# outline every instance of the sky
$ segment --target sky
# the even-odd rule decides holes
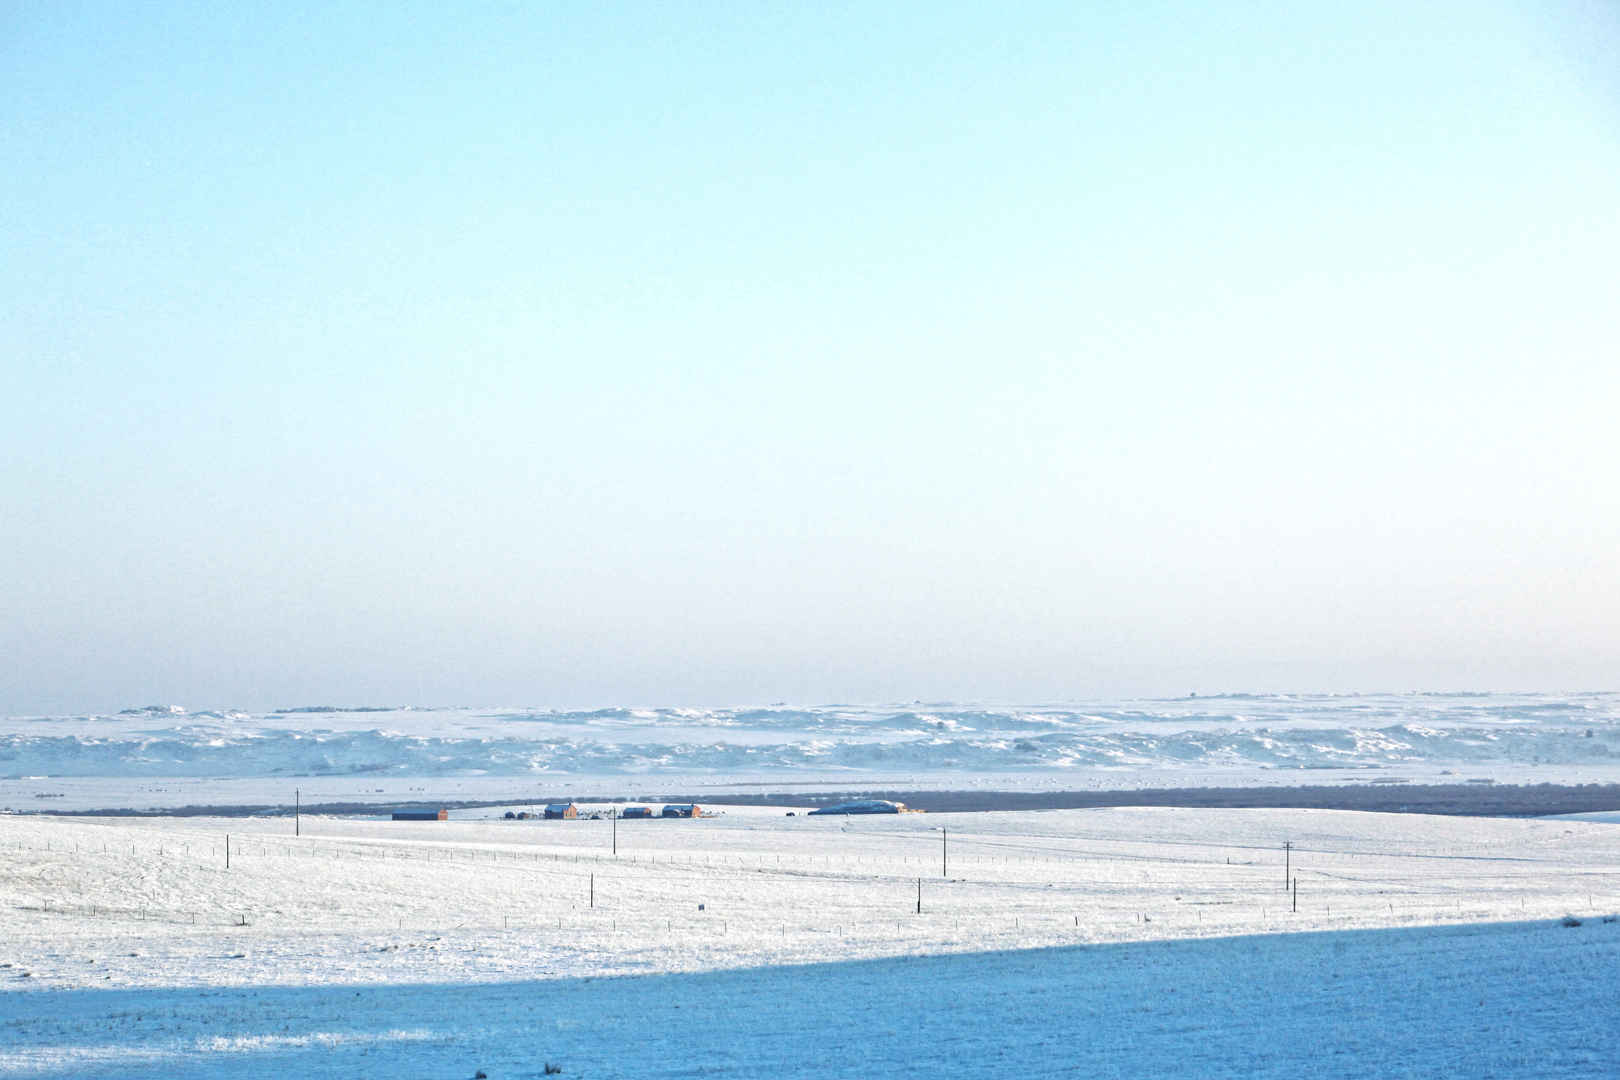
[[[1615,688],[1620,667],[1620,372],[1614,342],[1620,222],[1620,12],[1602,0],[1428,4],[1100,3],[277,5],[9,3],[0,17],[0,710],[15,715],[163,703],[264,708],[314,703],[594,705],[933,700],[1045,701],[1222,691]]]

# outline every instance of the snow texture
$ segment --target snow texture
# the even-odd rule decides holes
[[[566,1077],[1195,1075],[1200,1076],[1608,1076],[1620,1058],[1620,1038],[1606,1018],[1620,937],[1620,826],[1604,822],[1447,818],[1324,811],[1147,809],[813,818],[760,809],[686,821],[502,821],[498,808],[439,823],[305,817],[295,838],[286,819],[0,819],[0,1076],[170,1077],[327,1076],[520,1077],[560,1064]]]
[[[510,795],[514,779],[554,788],[642,797],[679,781],[757,788],[814,782],[865,787],[1024,787],[1241,786],[1454,777],[1479,781],[1580,783],[1620,781],[1620,694],[1527,694],[1227,696],[1023,707],[950,704],[562,711],[525,709],[307,707],[264,713],[154,706],[101,716],[15,717],[0,721],[0,805],[21,809],[160,807],[290,802],[293,786],[322,801],[381,801],[417,794],[442,800]]]

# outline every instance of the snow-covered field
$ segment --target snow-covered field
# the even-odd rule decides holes
[[[833,818],[730,806],[721,817],[688,821],[504,821],[501,808],[453,811],[448,823],[305,815],[252,817],[51,817],[0,813],[0,1076],[527,1076],[558,1064],[570,1076],[945,1076],[949,1075],[1620,1076],[1608,998],[1620,926],[1620,825],[1607,818],[1516,820],[1298,810],[1115,809]],[[1016,707],[949,704],[682,709],[288,709],[267,713],[151,707],[113,714],[0,720],[0,808],[47,810],[307,804],[370,805],[685,793],[967,790],[1050,791],[1155,787],[1616,782],[1620,777],[1620,694],[1228,697]]]
[[[304,817],[297,837],[288,819],[0,819],[0,1076],[407,1076],[537,1076],[552,1062],[573,1076],[956,1075],[1422,1075],[1611,1076],[1620,1057],[1620,1036],[1608,1019],[1620,926],[1620,825],[1586,821],[1447,818],[1326,811],[1125,809],[815,819],[753,809],[695,821],[502,821],[488,811],[441,823]]]

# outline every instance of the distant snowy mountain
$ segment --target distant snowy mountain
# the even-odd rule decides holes
[[[189,710],[177,705],[148,705],[105,716],[11,718],[0,723],[0,777],[265,777],[365,775],[494,777],[791,775],[800,772],[848,776],[1017,774],[1178,773],[1200,770],[1414,770],[1465,776],[1492,766],[1620,768],[1620,694],[1573,695],[1471,694],[1224,696],[1035,706],[923,705],[556,710],[312,705],[261,713]]]

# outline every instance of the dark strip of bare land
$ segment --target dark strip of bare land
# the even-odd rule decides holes
[[[709,806],[778,806],[786,808],[823,805],[855,799],[886,799],[903,802],[913,809],[937,813],[1123,807],[1256,808],[1303,808],[1477,816],[1535,816],[1620,810],[1620,784],[1553,785],[1407,785],[1382,784],[1363,786],[1330,785],[1251,788],[1177,788],[1112,791],[883,791],[867,790],[742,794],[669,794],[632,800],[610,794],[570,796],[578,803],[696,803]],[[293,814],[291,805],[195,806],[155,810],[40,811],[58,816],[240,816]],[[432,802],[433,806],[460,809],[570,801],[568,796],[517,794],[503,800]],[[305,814],[384,814],[405,803],[346,803],[304,804]]]
[[[1037,810],[1118,807],[1260,808],[1300,808],[1479,816],[1534,816],[1620,810],[1620,785],[1421,785],[1321,786],[1250,788],[1179,788],[1120,791],[1002,792],[981,791],[873,792],[810,796],[805,795],[764,797],[710,796],[707,803],[789,804],[853,798],[879,798],[905,802],[910,808],[934,812],[964,812],[998,810]]]

